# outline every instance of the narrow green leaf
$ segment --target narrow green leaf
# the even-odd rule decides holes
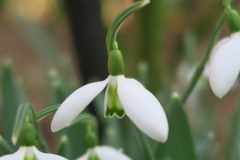
[[[0,135],[0,153],[2,156],[7,154],[11,154],[14,153],[14,150],[8,142]]]
[[[36,130],[36,136],[39,143],[40,147],[43,151],[47,152],[47,147],[43,137],[40,129],[38,125],[38,121],[37,120],[35,111],[33,107],[30,103],[26,103],[26,105],[25,106],[29,108],[30,116],[30,120],[31,122],[34,126]]]
[[[149,160],[155,160],[154,156],[153,155],[152,151],[151,151],[146,139],[146,136],[135,126],[134,125],[135,131],[135,132],[137,135],[137,137],[142,148],[142,150],[144,153],[146,159]]]
[[[21,103],[26,102],[26,98],[24,94],[24,91],[22,90],[21,83],[18,82],[13,72],[12,66],[10,61],[5,61],[1,70],[1,82],[2,102],[2,110],[1,114],[2,120],[2,134],[6,141],[11,144],[11,135],[15,117],[17,110],[18,107]]]
[[[26,103],[21,105],[20,105],[18,110],[17,113],[15,121],[12,135],[11,140],[12,138],[12,143],[15,145],[17,143],[19,135],[22,125],[24,122],[26,114],[29,113],[30,115],[30,121],[33,125],[36,131],[36,137],[39,142],[40,148],[44,151],[46,152],[47,150],[47,148],[42,136],[41,133],[40,129],[39,129],[37,121],[35,112],[31,104],[30,103]]]
[[[24,106],[26,105],[25,104],[21,104],[18,109],[17,112],[14,125],[11,139],[13,144],[16,145],[16,144],[18,140],[19,135],[22,125],[23,124],[25,119],[26,113],[28,113],[29,108]]]
[[[169,125],[169,137],[166,143],[159,146],[157,148],[155,151],[155,154],[159,160],[161,158],[171,157],[171,159],[178,160],[196,160],[196,157],[195,148],[190,128],[188,120],[186,115],[183,109],[183,106],[179,97],[177,93],[173,93],[172,100],[169,108],[167,112],[167,114]]]
[[[67,155],[67,144],[68,140],[67,136],[62,136],[61,138],[59,147],[57,151],[57,154],[61,156],[66,157]]]
[[[36,114],[36,117],[38,121],[40,121],[47,116],[51,114],[56,112],[58,109],[60,105],[55,105],[57,106],[53,106],[45,109]]]

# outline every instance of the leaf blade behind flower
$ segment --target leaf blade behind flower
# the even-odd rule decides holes
[[[155,151],[155,155],[159,158],[164,158],[171,157],[171,159],[178,160],[196,160],[197,158],[194,144],[193,140],[189,123],[186,115],[183,109],[183,106],[181,101],[177,93],[173,93],[173,94],[170,106],[168,109],[167,114],[168,119],[169,123],[169,134],[168,141],[160,146],[157,147]]]

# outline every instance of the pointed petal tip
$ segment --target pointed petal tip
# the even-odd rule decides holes
[[[228,92],[232,87],[238,76],[239,75],[240,65],[239,61],[240,57],[239,50],[240,52],[240,47],[239,42],[240,44],[239,36],[236,38],[235,36],[231,36],[230,40],[219,48],[218,49],[215,54],[211,61],[210,66],[209,75],[209,79],[211,87],[215,95],[221,99],[224,95],[228,93]]]
[[[152,138],[159,142],[164,143],[166,143],[168,139],[169,133],[169,127],[167,123],[167,126],[161,128],[161,132],[159,129],[159,134],[157,135],[160,135],[156,138]]]
[[[51,124],[51,130],[52,132],[56,132],[62,129],[63,128],[65,127],[61,127],[57,126],[57,125],[54,120],[53,120]]]
[[[156,141],[163,142],[167,140],[169,130],[167,117],[166,116],[165,112],[160,103],[154,95],[150,92],[144,88],[137,85],[134,85],[130,82],[120,82],[119,85],[118,90],[118,94],[121,102],[126,114],[140,130],[148,136]],[[137,108],[135,107],[138,106]]]
[[[162,143],[166,143],[168,139],[168,133],[160,140],[158,140]]]
[[[109,76],[106,80],[92,83],[87,84],[81,87],[72,93],[60,106],[54,116],[52,121],[51,128],[52,132],[56,132],[64,128],[70,123],[72,122],[77,115],[81,113],[94,98],[104,89],[108,82],[110,78]]]
[[[217,94],[213,93],[220,99],[222,99],[224,95]]]

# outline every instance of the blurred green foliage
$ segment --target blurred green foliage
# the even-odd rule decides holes
[[[123,52],[125,62],[126,74],[130,77],[136,77],[140,82],[154,93],[160,100],[163,107],[167,109],[170,130],[169,139],[166,144],[160,144],[145,137],[150,151],[154,152],[156,160],[191,160],[200,159],[209,160],[224,158],[234,160],[239,159],[239,120],[240,112],[239,105],[236,111],[230,107],[235,103],[229,95],[220,102],[215,98],[210,90],[210,86],[206,83],[206,79],[197,84],[187,102],[183,105],[178,98],[171,98],[170,93],[174,90],[184,91],[191,77],[202,57],[202,53],[205,52],[216,23],[221,11],[222,5],[221,1],[209,1],[205,0],[201,1],[185,0],[152,0],[150,5],[143,9],[140,13],[136,13],[131,23],[126,24],[127,28],[121,29],[118,37],[119,47]],[[51,102],[46,102],[50,105],[57,105],[63,102],[68,95],[78,87],[70,81],[70,77],[76,77],[69,68],[74,64],[62,62],[67,58],[61,53],[64,52],[60,43],[55,40],[59,38],[59,33],[53,31],[60,30],[57,25],[66,25],[67,19],[65,16],[64,5],[61,6],[59,17],[54,20],[49,24],[43,24],[26,20],[28,18],[15,15],[12,21],[17,25],[26,42],[41,60],[43,65],[47,64],[47,68],[41,69],[46,73],[45,69],[53,66],[58,69],[59,75],[56,71],[50,72],[50,80],[51,88],[43,93],[52,92]],[[13,152],[11,138],[14,121],[17,111],[19,105],[35,98],[32,94],[31,90],[28,92],[29,98],[27,98],[21,82],[14,72],[10,62],[3,62],[1,70],[1,134],[4,139],[0,139],[0,151],[1,155]],[[104,93],[101,93],[94,101],[98,124],[96,128],[101,145],[109,145],[118,149],[122,148],[124,153],[134,159],[141,160],[146,160],[142,151],[142,146],[137,143],[138,139],[135,133],[134,127],[130,120],[126,117],[120,120],[116,118],[104,118],[103,107]],[[85,142],[86,125],[81,123],[77,123],[59,132],[58,136],[59,146],[57,153],[70,159],[74,159],[86,152],[87,148]],[[226,129],[231,117],[227,111],[234,111],[234,116],[231,130]],[[226,138],[229,138],[229,143],[222,153],[219,145],[224,147]],[[220,36],[225,35],[229,33],[224,25],[223,27]],[[178,77],[179,71],[183,63],[187,64],[185,68],[180,74],[181,78]],[[2,1],[0,1],[1,12],[11,15],[3,10]],[[20,69],[22,64],[14,60]],[[23,58],[27,61],[32,61],[29,57]],[[4,150],[4,146],[11,149]],[[236,4],[236,8],[239,9],[239,4]],[[36,101],[42,101],[39,97]],[[41,106],[41,110],[47,106]],[[66,52],[72,53],[71,49]],[[221,118],[222,114],[227,117]],[[0,26],[0,31],[4,30]],[[63,5],[63,1],[59,2]]]
[[[1,84],[2,102],[1,121],[2,125],[1,132],[6,141],[11,144],[11,138],[13,126],[18,106],[22,103],[26,102],[26,99],[24,91],[22,87],[21,82],[15,75],[10,61],[8,60],[6,61],[5,61],[1,69]]]

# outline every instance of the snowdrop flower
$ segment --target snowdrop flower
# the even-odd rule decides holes
[[[32,124],[30,123],[29,122],[29,115],[27,115],[26,118],[26,120],[21,129],[21,131],[19,137],[19,142],[21,147],[15,153],[7,155],[0,157],[0,160],[67,160],[67,159],[57,155],[47,153],[43,153],[38,150],[35,146],[36,142],[36,135],[35,130]]]
[[[86,139],[86,143],[89,149],[88,150],[86,154],[77,159],[78,160],[113,160],[131,160],[130,158],[111,147],[107,146],[99,146],[98,141],[98,139],[95,133],[93,131],[92,133],[91,127],[92,126],[88,125],[87,130]]]
[[[228,38],[226,38],[217,43],[213,50],[211,54],[210,60],[210,64],[209,77],[211,87],[214,93],[217,97],[222,98],[230,89],[234,83],[238,76],[240,69],[240,18],[237,12],[236,11],[229,8],[227,14],[227,18],[228,26],[231,32],[231,36]]]
[[[125,155],[121,153],[115,149],[111,147],[105,146],[98,146],[100,147],[96,147],[92,149],[89,149],[86,154],[76,160],[92,160],[90,159],[99,160],[114,160],[112,159],[117,160],[131,160],[130,158]]]
[[[141,85],[139,82],[133,79],[125,78],[124,74],[124,68],[122,54],[115,45],[115,48],[110,54],[108,62],[108,67],[110,74],[108,78],[103,81],[88,84],[78,89],[69,96],[61,105],[54,116],[52,121],[51,128],[53,132],[55,132],[67,126],[78,114],[82,112],[89,103],[107,86],[104,103],[104,117],[110,117],[116,116],[121,119],[126,114],[140,130],[153,139],[162,142],[166,142],[168,135],[168,124],[166,115],[161,105],[155,96]]]
[[[28,147],[26,146],[21,146],[15,153],[7,155],[0,157],[0,160],[35,160],[35,156],[37,160],[67,160],[67,159],[57,155],[45,153],[40,152],[35,146]]]

